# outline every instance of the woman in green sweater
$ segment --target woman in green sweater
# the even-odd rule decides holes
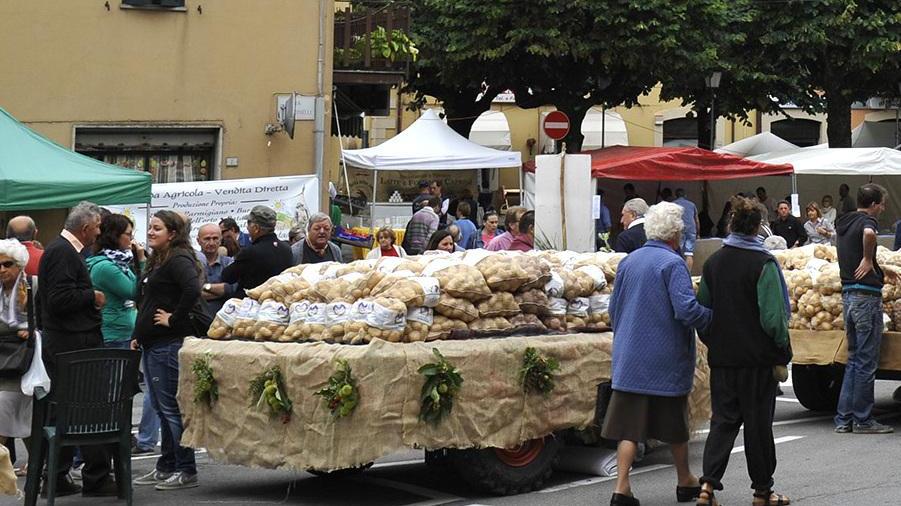
[[[128,348],[134,330],[137,313],[135,302],[137,283],[136,269],[142,270],[145,258],[143,249],[132,241],[133,223],[128,217],[120,214],[110,214],[101,221],[101,233],[97,243],[97,254],[89,258],[87,262],[94,289],[102,291],[106,297],[106,303],[102,310],[102,332],[105,346]]]

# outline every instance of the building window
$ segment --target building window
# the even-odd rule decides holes
[[[141,129],[95,128],[77,128],[75,150],[80,153],[105,162],[123,167],[151,173],[153,183],[166,183],[215,180],[216,145],[219,131],[212,129],[177,128]]]
[[[820,137],[821,123],[815,120],[794,118],[773,121],[770,126],[770,131],[775,135],[800,147],[807,147],[819,144]]]
[[[186,11],[185,0],[121,0],[121,8],[132,9],[167,10],[180,11]]]
[[[663,121],[663,147],[697,147],[698,134],[696,118],[676,118]]]

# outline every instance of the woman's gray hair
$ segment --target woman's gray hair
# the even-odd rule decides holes
[[[330,225],[334,226],[329,215],[321,212],[318,212],[311,215],[307,224],[307,233],[311,230],[314,224],[325,221],[329,222]]]
[[[684,229],[684,223],[682,218],[683,212],[683,208],[679,205],[667,202],[661,202],[650,207],[645,215],[645,221],[644,226],[646,235],[648,240],[670,241],[678,236]]]
[[[0,255],[4,255],[12,259],[20,268],[24,268],[28,262],[29,258],[28,252],[25,246],[15,239],[4,239],[0,241]]]
[[[639,218],[645,215],[648,211],[648,206],[645,200],[641,198],[633,198],[626,202],[623,209],[624,211],[632,213],[636,217],[634,218]]]
[[[100,207],[93,203],[86,201],[82,201],[70,210],[63,227],[70,232],[77,232],[86,224],[91,220],[101,215]]]

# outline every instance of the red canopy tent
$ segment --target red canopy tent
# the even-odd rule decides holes
[[[592,177],[638,181],[708,181],[791,174],[794,168],[789,164],[773,164],[763,163],[727,154],[689,147],[647,147],[613,146],[607,148],[583,152],[592,156]],[[535,172],[535,161],[523,163],[523,170],[527,172]]]

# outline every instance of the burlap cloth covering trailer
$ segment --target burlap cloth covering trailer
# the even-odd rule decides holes
[[[393,343],[377,340],[365,346],[334,345],[325,343],[268,343],[187,339],[180,353],[179,401],[185,422],[183,445],[205,449],[217,462],[255,467],[331,470],[361,465],[405,448],[512,448],[526,440],[541,437],[561,429],[587,426],[594,421],[598,384],[610,379],[612,333],[582,334],[418,343]],[[433,426],[419,421],[421,377],[417,368],[434,360],[433,346],[460,369],[464,382],[449,416]],[[286,424],[249,405],[249,381],[274,364],[279,366],[285,378],[287,394],[293,403],[293,416]],[[325,386],[338,357],[348,361],[358,382],[361,401],[351,416],[334,420],[316,391]],[[551,395],[524,394],[517,380],[525,349],[529,345],[559,360],[560,366]],[[212,372],[218,384],[219,398],[211,407],[193,401],[194,376],[190,368],[194,359],[210,352]],[[699,361],[689,410],[694,429],[709,420],[709,374],[703,348],[699,345]]]

